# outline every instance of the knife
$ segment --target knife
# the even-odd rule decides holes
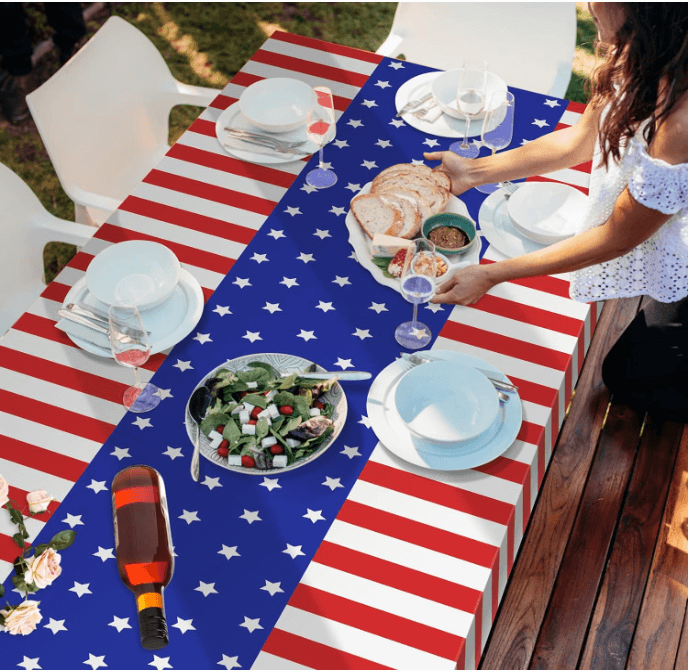
[[[421,105],[431,99],[433,95],[432,92],[430,92],[421,98],[416,100],[410,101],[400,109],[396,116],[399,117]]]
[[[311,379],[326,380],[333,378],[346,381],[354,381],[371,379],[372,375],[370,372],[360,371],[343,371],[341,372],[311,372],[297,373],[298,377]]]
[[[78,324],[82,325],[109,336],[110,332],[108,328],[86,317],[69,311],[65,309],[58,309],[58,315],[63,318]]]
[[[83,306],[77,303],[69,303],[60,310],[73,314],[78,315],[104,327],[109,328],[109,319],[108,315],[93,308]],[[151,335],[151,331],[146,331],[147,336]]]
[[[515,393],[519,390],[516,386],[501,380],[491,377],[496,375],[495,372],[489,371],[472,365],[474,369],[475,369],[484,375],[493,385],[497,389]],[[441,359],[440,359],[418,354],[411,354],[402,352],[400,353],[401,357],[415,365],[418,365],[435,361],[446,361]]]

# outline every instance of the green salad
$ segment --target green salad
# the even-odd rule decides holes
[[[309,456],[328,439],[334,430],[332,417],[335,408],[323,398],[337,380],[302,378],[298,373],[282,376],[269,364],[257,361],[248,363],[249,370],[233,372],[225,368],[218,369],[205,383],[212,393],[212,401],[200,427],[219,457],[226,460],[229,465],[261,470],[284,467]]]

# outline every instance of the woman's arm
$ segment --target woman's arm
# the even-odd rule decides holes
[[[452,181],[451,192],[456,195],[481,184],[504,181],[539,175],[578,165],[591,159],[597,139],[600,112],[589,105],[577,123],[573,126],[550,133],[528,143],[524,146],[490,156],[477,159],[465,159],[451,152],[431,152],[423,154],[427,160],[440,160],[441,164],[433,169],[447,173]]]

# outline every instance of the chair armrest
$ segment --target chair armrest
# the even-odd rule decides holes
[[[173,105],[193,105],[203,107],[208,107],[212,102],[222,91],[221,89],[216,89],[185,84],[176,80],[176,89],[173,93]]]
[[[405,39],[398,35],[391,33],[376,51],[375,53],[383,56],[394,57],[394,54],[399,53],[399,47]]]
[[[94,227],[62,219],[46,213],[47,217],[41,219],[39,223],[43,234],[48,241],[57,241],[71,244],[82,247],[89,241],[97,229]]]
[[[76,203],[85,207],[90,207],[110,213],[114,212],[119,206],[121,202],[120,200],[87,191],[71,185],[64,190],[70,198]]]

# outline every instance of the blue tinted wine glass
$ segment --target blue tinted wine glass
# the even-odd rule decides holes
[[[487,111],[483,121],[482,138],[483,144],[492,150],[492,156],[499,150],[505,149],[511,144],[513,136],[515,105],[514,94],[504,91],[493,93],[486,107]],[[493,193],[507,184],[502,183],[489,183],[476,187],[478,191],[487,194]]]

